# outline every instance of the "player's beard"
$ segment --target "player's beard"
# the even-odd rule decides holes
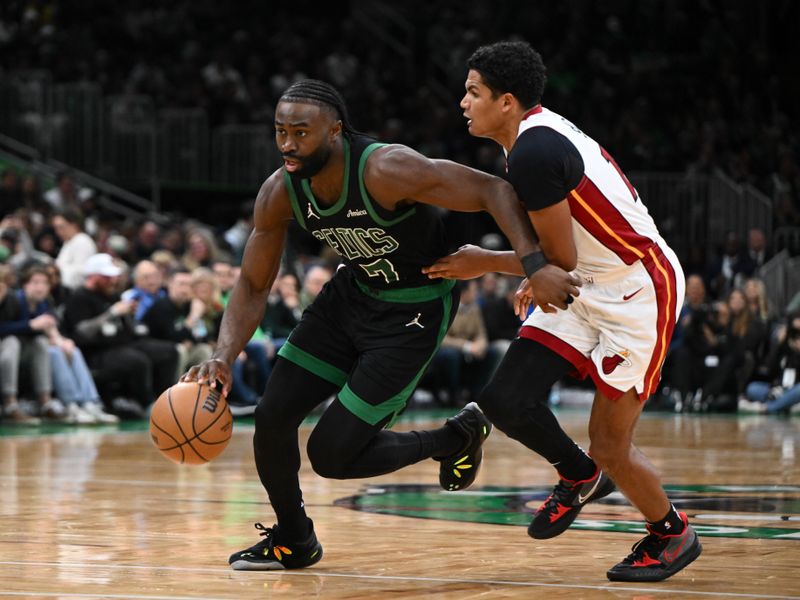
[[[316,151],[305,157],[301,157],[289,155],[284,155],[288,158],[292,158],[300,162],[302,166],[296,171],[289,173],[290,177],[297,179],[308,179],[320,172],[327,163],[331,155],[332,151],[330,147],[320,146]]]

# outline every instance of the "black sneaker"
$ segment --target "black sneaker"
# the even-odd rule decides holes
[[[579,481],[572,481],[561,478],[551,494],[539,508],[536,512],[532,521],[528,528],[528,534],[535,539],[547,539],[560,535],[571,525],[585,504],[589,502],[606,496],[614,491],[615,487],[610,478],[598,468],[592,478]]]
[[[492,430],[492,425],[474,401],[464,407],[460,412],[446,421],[446,425],[454,428],[467,441],[464,447],[458,452],[445,458],[437,458],[440,462],[439,481],[442,488],[449,491],[453,491],[467,488],[474,482],[482,460],[482,445]]]
[[[678,572],[700,556],[702,548],[695,531],[688,523],[685,513],[679,513],[684,523],[684,530],[678,534],[662,535],[655,533],[648,527],[649,534],[634,545],[631,554],[622,561],[607,571],[607,578],[612,581],[639,582],[654,582],[663,580]]]
[[[261,531],[262,540],[253,546],[242,551],[236,552],[229,557],[229,563],[234,570],[252,570],[256,571],[269,570],[297,569],[310,566],[318,562],[323,557],[323,550],[315,535],[312,523],[312,530],[307,540],[299,544],[281,541],[277,524],[270,528],[265,527],[260,523],[256,523],[255,528]]]

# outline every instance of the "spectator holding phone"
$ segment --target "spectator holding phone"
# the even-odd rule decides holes
[[[800,381],[797,376],[800,371],[800,312],[794,312],[787,317],[787,323],[778,330],[778,343],[773,347],[767,359],[768,381],[754,381],[747,386],[746,393],[748,400],[765,404],[766,412],[771,413],[788,412],[793,405],[800,403]]]

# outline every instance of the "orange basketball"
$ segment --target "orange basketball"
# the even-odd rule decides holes
[[[174,385],[163,392],[153,406],[150,418],[150,433],[153,443],[165,457],[176,463],[195,465],[204,464],[218,456],[226,447],[232,434],[233,419],[225,398],[216,390],[195,382],[182,382]]]

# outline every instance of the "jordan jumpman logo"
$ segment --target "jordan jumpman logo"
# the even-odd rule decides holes
[[[418,313],[416,317],[411,321],[404,326],[408,327],[412,325],[416,325],[420,327],[420,328],[424,328],[424,324],[423,326],[419,321],[420,317],[421,317],[421,313]]]
[[[313,211],[311,204],[309,202],[308,207],[307,219],[308,218],[313,217],[319,219],[321,218],[316,214]]]

